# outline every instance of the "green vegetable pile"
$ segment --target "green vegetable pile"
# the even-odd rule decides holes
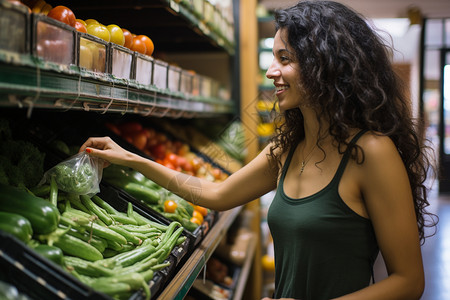
[[[0,184],[0,229],[15,236],[46,258],[60,265],[65,270],[87,285],[116,299],[127,299],[138,290],[142,290],[146,299],[150,299],[151,295],[149,284],[155,272],[171,265],[167,259],[174,248],[182,244],[187,238],[181,235],[184,229],[178,221],[165,225],[151,221],[134,210],[132,204],[128,203],[126,211],[119,211],[97,195],[91,197],[62,192],[54,185],[46,185],[33,188],[29,191]]]
[[[170,192],[147,178],[142,174],[130,168],[117,165],[111,165],[103,170],[103,180],[112,185],[123,190],[150,208],[161,214],[168,219],[174,221],[181,223],[184,228],[191,232],[195,231],[199,225],[190,221],[193,215],[194,208],[185,200],[178,196]],[[176,202],[178,206],[174,212],[169,212],[165,211],[164,202],[167,200],[172,200]]]
[[[73,168],[67,165],[61,163],[55,166],[52,173],[59,188],[63,191],[75,193],[80,194],[87,194],[92,187],[97,178],[95,171],[91,165],[87,163],[81,164],[77,168]]]
[[[40,152],[38,148],[30,142],[22,140],[17,140],[13,139],[10,127],[9,121],[5,119],[0,119],[0,183],[17,187],[33,187],[37,185],[41,179],[44,173],[44,164],[45,154]]]

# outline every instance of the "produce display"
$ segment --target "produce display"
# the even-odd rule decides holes
[[[37,156],[42,159],[34,163],[39,165],[36,169],[40,170],[44,168],[43,154],[37,155],[38,149],[27,142],[13,139],[6,119],[0,119],[1,128],[0,135],[2,149],[7,145],[12,150],[16,150],[15,157],[4,157],[2,179],[0,186],[0,231],[11,234],[45,258],[58,264],[80,281],[98,291],[119,299],[126,299],[142,288],[146,299],[150,299],[151,295],[149,284],[156,272],[169,266],[174,262],[169,258],[174,248],[184,249],[186,237],[183,233],[184,228],[180,222],[174,222],[163,224],[145,214],[137,212],[131,202],[117,199],[107,199],[100,193],[93,196],[65,192],[58,188],[58,184],[66,185],[67,181],[58,182],[54,180],[42,185],[37,184],[37,179],[25,181],[18,179],[26,178],[14,164],[15,160],[19,163]],[[85,173],[81,172],[76,175],[82,178]],[[8,154],[4,149],[2,155]],[[69,173],[65,169],[60,172]]]

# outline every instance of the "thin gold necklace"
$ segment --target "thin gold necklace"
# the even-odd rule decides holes
[[[300,175],[302,175],[303,172],[306,165],[309,161],[311,159],[311,155],[312,155],[314,149],[316,148],[317,144],[315,144],[314,147],[313,146],[309,152],[306,157],[304,157],[301,163]],[[306,142],[305,145],[306,147]],[[304,148],[303,149],[304,151]],[[303,154],[303,151],[302,152]]]

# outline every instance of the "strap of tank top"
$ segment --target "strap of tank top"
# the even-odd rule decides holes
[[[280,178],[280,182],[283,182],[284,180],[285,175],[289,166],[294,152],[296,148],[296,146],[292,147],[290,148],[292,149],[290,149],[284,164],[282,169],[282,173]]]
[[[364,129],[364,130],[359,131],[352,139],[349,144],[349,145],[344,153],[343,157],[341,161],[334,177],[333,181],[337,180],[338,183],[344,171],[347,164],[348,160],[350,156],[350,152],[351,146],[355,144],[357,141],[367,130]]]

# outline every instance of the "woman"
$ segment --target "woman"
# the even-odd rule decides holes
[[[411,117],[409,104],[393,71],[386,46],[361,17],[341,4],[327,1],[305,1],[275,14],[277,28],[273,49],[274,59],[266,75],[273,80],[283,123],[270,143],[255,159],[221,183],[214,183],[179,173],[121,148],[109,138],[91,138],[80,148],[111,163],[132,167],[152,180],[192,202],[216,210],[226,210],[246,203],[276,189],[278,189],[268,213],[268,221],[274,242],[276,273],[274,298],[309,299],[419,299],[424,289],[424,279],[420,243],[424,239],[427,193],[424,183],[429,166],[420,135]],[[380,250],[388,271],[388,278],[375,282],[372,275],[373,263]],[[201,193],[192,193],[193,188]]]

